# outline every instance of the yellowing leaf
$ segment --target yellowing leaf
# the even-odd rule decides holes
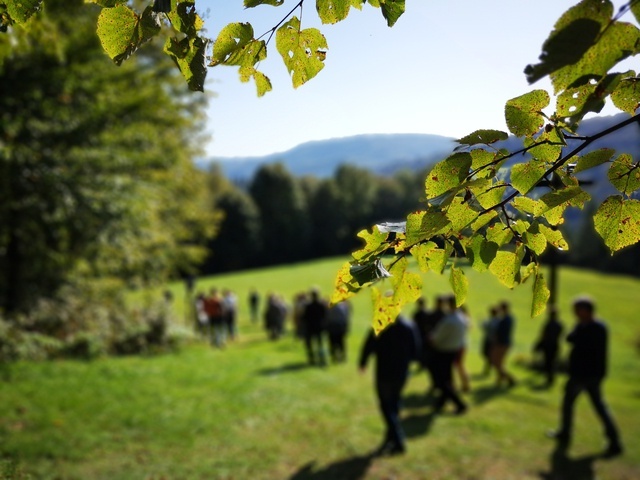
[[[115,63],[119,64],[133,53],[137,49],[139,44],[138,31],[138,24],[140,19],[136,13],[129,7],[122,5],[111,8],[103,8],[98,18],[97,27],[97,34],[105,51],[108,55]]]
[[[468,292],[469,282],[465,275],[463,270],[456,267],[452,265],[449,281],[455,296],[456,300],[456,305],[459,307],[463,305],[466,301]]]
[[[471,154],[464,152],[459,152],[436,164],[427,176],[425,184],[426,198],[431,199],[437,197],[450,190],[460,185],[467,178],[472,162]]]
[[[470,134],[457,140],[455,142],[465,145],[487,144],[492,144],[498,141],[505,140],[508,138],[508,134],[505,132],[497,130],[486,129],[484,130],[477,130]]]
[[[545,225],[541,224],[539,227],[540,231],[547,239],[548,243],[561,250],[565,251],[569,249],[569,246],[560,230],[550,228]]]
[[[486,235],[487,241],[496,243],[498,246],[502,246],[510,242],[513,237],[513,232],[507,227],[501,223],[497,223],[487,228]]]
[[[628,195],[632,193],[640,187],[640,171],[639,164],[635,163],[632,156],[628,154],[622,154],[615,159],[608,171],[608,178],[612,185],[619,191]]]
[[[474,235],[467,244],[465,249],[466,255],[473,269],[479,272],[483,272],[487,271],[489,266],[496,256],[499,246],[494,242],[487,241],[480,235]]]
[[[505,108],[505,117],[508,128],[515,135],[519,137],[524,136],[531,136],[540,130],[544,123],[544,117],[540,112],[549,105],[550,99],[549,94],[544,90],[536,90],[512,99],[507,102]]]
[[[615,152],[615,150],[610,148],[603,148],[591,152],[579,158],[573,173],[578,173],[605,163],[609,161]]]
[[[595,229],[603,239],[605,243],[612,253],[640,241],[640,201],[636,200],[626,200],[619,196],[611,196],[605,200],[594,216],[594,221]]]
[[[350,273],[352,265],[347,261],[338,272],[335,281],[334,291],[333,292],[330,300],[331,304],[336,304],[353,296],[360,291],[362,287],[357,283]]]
[[[521,260],[515,253],[504,251],[499,251],[494,259],[489,266],[489,270],[501,283],[509,288],[514,288],[516,277],[519,272]]]
[[[276,46],[291,76],[294,88],[299,87],[318,74],[324,67],[324,62],[328,46],[325,38],[318,29],[310,28],[302,30],[299,19],[294,16],[276,31]]]
[[[427,210],[409,214],[407,218],[406,231],[407,244],[412,245],[430,239],[436,235],[442,233],[448,226],[450,222],[444,213],[433,209],[427,209]]]
[[[365,228],[356,235],[365,241],[365,246],[352,254],[353,258],[359,263],[363,263],[367,262],[372,258],[378,256],[388,248],[386,241],[388,237],[388,233],[384,233],[380,232],[377,226],[374,226],[369,233]]]
[[[15,23],[21,24],[25,23],[31,16],[40,10],[42,4],[42,0],[5,0],[4,3],[7,11]]]
[[[456,197],[446,210],[446,215],[450,222],[450,228],[452,232],[457,232],[468,226],[478,217],[479,213],[470,207],[469,203],[464,201],[463,197]]]
[[[535,160],[532,160],[528,162],[514,165],[511,171],[511,185],[519,192],[524,195],[530,191],[543,177],[548,167],[546,163]]]
[[[611,99],[616,107],[632,116],[634,114],[640,105],[640,78],[636,77],[622,80],[611,94]],[[640,8],[640,2],[635,3],[636,8]]]
[[[348,15],[351,5],[351,0],[316,0],[316,7],[319,16],[323,24],[333,24],[345,19]]]
[[[547,303],[550,297],[550,292],[548,288],[543,274],[539,272],[536,275],[533,287],[533,294],[531,310],[531,318],[535,317],[541,314],[545,311]]]

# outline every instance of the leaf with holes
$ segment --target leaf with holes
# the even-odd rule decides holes
[[[546,309],[547,304],[550,297],[550,292],[546,282],[544,276],[541,272],[538,272],[535,277],[533,288],[533,294],[531,310],[531,317],[533,318],[543,313]]]
[[[452,288],[456,301],[456,306],[459,307],[463,305],[466,301],[468,293],[469,282],[463,270],[454,266],[451,267],[449,282]]]
[[[248,82],[252,78],[254,79],[257,90],[258,97],[262,97],[264,95],[268,92],[272,90],[272,85],[269,78],[261,72],[253,67],[243,66],[239,70],[240,80],[243,82]]]
[[[602,148],[591,152],[579,158],[573,173],[578,173],[598,166],[609,161],[615,153],[615,150],[610,148]]]
[[[294,88],[298,87],[317,75],[324,67],[324,62],[328,46],[325,38],[318,29],[312,28],[301,30],[299,19],[294,16],[276,31],[276,46],[291,76]]]
[[[181,0],[172,6],[171,12],[167,14],[167,16],[171,22],[173,28],[185,34],[189,37],[195,37],[204,25],[203,19],[197,14],[195,2],[191,0]]]
[[[429,173],[425,182],[425,188],[427,199],[433,199],[458,186],[465,180],[469,172],[472,162],[471,154],[464,152],[455,153],[444,160],[436,164]]]
[[[531,136],[540,130],[544,124],[545,119],[540,111],[549,105],[550,99],[549,94],[544,90],[535,90],[531,92],[507,101],[505,108],[505,119],[508,127],[511,132],[518,137],[525,136]]]
[[[628,195],[640,188],[640,166],[638,163],[634,163],[634,160],[632,156],[628,154],[620,154],[614,161],[608,171],[608,178],[612,185],[620,192]]]
[[[316,9],[323,24],[334,24],[345,19],[348,16],[351,5],[351,0],[316,0]]]
[[[603,239],[605,243],[612,253],[617,251],[627,246],[632,245],[640,241],[640,201],[636,200],[626,200],[619,196],[611,196],[605,200],[594,216],[594,221],[595,229]]]

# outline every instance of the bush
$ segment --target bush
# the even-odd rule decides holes
[[[98,298],[85,292],[67,288],[56,299],[42,300],[29,314],[16,317],[10,320],[0,318],[0,361],[37,360],[66,357],[88,359],[110,354],[121,355],[156,353],[176,349],[184,342],[193,339],[193,334],[175,327],[171,313],[166,302],[159,301],[144,308],[131,309],[112,298]]]

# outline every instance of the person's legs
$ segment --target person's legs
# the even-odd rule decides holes
[[[553,384],[555,376],[555,368],[557,353],[557,349],[550,349],[548,348],[543,350],[544,370],[546,377],[546,382],[547,386],[551,386]]]
[[[454,362],[455,368],[457,372],[461,382],[461,390],[464,392],[470,392],[470,379],[464,363],[465,351],[463,347],[457,354]]]
[[[390,381],[392,382],[377,381],[377,391],[380,409],[386,426],[385,438],[379,453],[396,453],[404,451],[405,447],[404,442],[404,434],[399,417],[402,387],[404,382]]]
[[[509,346],[503,345],[495,345],[492,350],[492,361],[493,365],[498,373],[497,385],[501,385],[504,379],[508,385],[512,386],[515,382],[513,378],[506,370],[504,366],[505,361]]]
[[[316,358],[313,345],[313,336],[311,333],[307,332],[305,336],[305,345],[307,353],[309,363],[313,366],[316,362]]]
[[[582,383],[571,378],[569,378],[565,386],[565,390],[562,404],[561,415],[561,425],[559,430],[556,435],[557,439],[568,443],[571,438],[573,422],[573,413],[575,401],[578,395],[580,394],[584,387]]]
[[[456,355],[456,352],[438,352],[437,355],[437,367],[436,365],[438,381],[437,386],[441,390],[441,395],[436,403],[436,409],[438,410],[444,407],[444,406],[449,399],[455,404],[459,413],[466,411],[466,405],[459,397],[453,385],[453,366]]]
[[[619,435],[618,430],[612,418],[608,408],[602,396],[601,389],[601,379],[595,379],[585,382],[585,388],[588,394],[592,404],[595,410],[603,424],[610,447],[620,447]]]
[[[324,349],[323,340],[323,331],[314,332],[314,336],[316,345],[316,354],[320,365],[326,365],[326,353]]]

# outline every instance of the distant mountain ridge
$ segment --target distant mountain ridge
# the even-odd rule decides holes
[[[260,165],[277,162],[281,162],[296,176],[311,175],[321,177],[331,176],[338,166],[346,163],[361,167],[381,175],[389,175],[401,169],[419,170],[433,164],[449,155],[457,144],[452,137],[426,134],[366,134],[304,143],[284,152],[257,157],[212,158],[199,161],[198,165],[204,169],[212,161],[220,164],[226,176],[233,181],[249,181]],[[632,124],[593,143],[580,154],[582,155],[599,148],[609,146],[619,151],[631,153],[636,160],[640,160],[640,125]],[[592,135],[628,118],[625,113],[612,116],[594,117],[583,122],[579,130],[581,135]],[[585,172],[585,176],[594,179],[602,178],[598,185],[589,188],[597,199],[613,192],[606,178],[607,163],[595,169]],[[522,147],[521,139],[511,137],[495,146],[516,150]],[[526,156],[514,158],[511,164],[526,160]]]
[[[427,134],[367,134],[347,137],[307,142],[284,152],[258,157],[214,158],[198,162],[200,166],[205,166],[212,161],[220,164],[226,176],[232,180],[249,180],[260,165],[277,162],[282,162],[295,176],[311,175],[322,177],[330,177],[340,165],[348,163],[382,174],[392,172],[404,167],[414,169],[417,165],[426,166],[446,157],[455,146],[454,138]]]

